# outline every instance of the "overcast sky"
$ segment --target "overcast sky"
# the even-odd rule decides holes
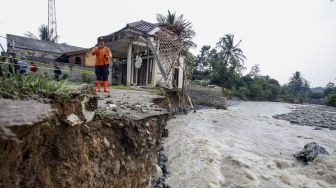
[[[249,68],[256,63],[260,65],[262,74],[266,74],[279,80],[282,84],[287,82],[292,73],[298,70],[310,81],[312,86],[324,86],[331,81],[335,82],[336,72],[336,2],[332,3],[326,0],[205,0],[171,0],[167,1],[155,0],[123,0],[119,1],[103,0],[90,1],[86,0],[56,0],[57,22],[60,41],[73,45],[83,47],[90,47],[94,45],[98,36],[109,34],[120,29],[130,22],[141,20],[155,22],[156,13],[166,14],[168,9],[184,14],[185,18],[192,22],[197,35],[194,40],[199,47],[191,51],[196,55],[203,44],[214,46],[221,36],[232,32],[237,40],[242,39],[241,47],[247,58],[245,65]],[[27,31],[37,32],[37,28],[43,23],[47,24],[47,14],[48,0],[0,0],[0,35],[4,37],[6,33],[21,35]],[[5,41],[0,39],[1,44],[5,45]]]

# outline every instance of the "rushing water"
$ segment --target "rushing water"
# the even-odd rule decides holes
[[[170,173],[167,181],[173,187],[189,188],[200,187],[316,187],[336,187],[336,131],[326,130],[315,130],[311,127],[292,125],[286,121],[274,119],[272,115],[290,112],[293,105],[281,103],[261,102],[242,102],[231,107],[227,110],[206,109],[175,118],[168,122],[168,128],[171,136],[164,140],[167,155],[169,159],[168,166]],[[315,141],[328,150],[329,156],[320,156],[309,165],[304,165],[296,161],[293,154],[303,149],[304,144]]]

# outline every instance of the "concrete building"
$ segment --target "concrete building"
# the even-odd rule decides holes
[[[155,86],[157,83],[167,79],[167,75],[163,68],[158,55],[154,48],[155,44],[153,36],[160,29],[157,24],[153,24],[142,20],[141,21],[130,23],[120,30],[105,36],[101,36],[106,40],[106,44],[111,50],[114,62],[112,74],[113,83],[119,84],[143,86]],[[172,74],[170,79],[174,88],[182,88],[183,82],[183,58],[180,58],[179,67],[174,70],[174,74]],[[140,66],[136,64],[136,58],[137,56],[141,57],[141,64]]]

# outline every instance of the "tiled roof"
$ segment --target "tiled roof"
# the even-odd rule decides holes
[[[134,22],[127,24],[126,28],[127,27],[128,27],[138,31],[146,33],[154,29],[157,25],[157,24],[150,23],[142,20],[139,21],[135,22]]]
[[[57,53],[64,53],[74,51],[84,50],[85,48],[78,47],[72,46],[66,44],[62,44],[45,41],[38,40],[30,38],[15,35],[7,34],[6,37],[7,37],[7,41],[10,46],[13,46],[13,40],[16,48],[19,48],[33,50],[50,52]]]

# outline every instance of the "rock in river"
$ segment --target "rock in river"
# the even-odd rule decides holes
[[[307,163],[314,160],[319,154],[323,154],[327,155],[329,154],[326,150],[326,149],[320,146],[315,142],[312,142],[305,145],[303,150],[295,154],[294,155],[294,156],[296,159],[305,163]]]

